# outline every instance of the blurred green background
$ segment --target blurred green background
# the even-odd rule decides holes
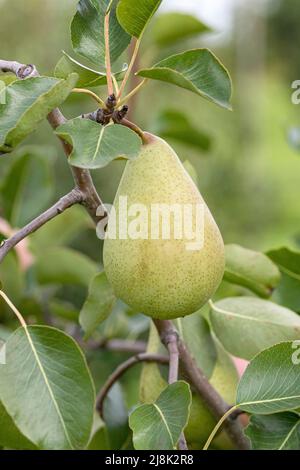
[[[300,157],[295,150],[289,148],[286,137],[288,128],[297,124],[300,120],[299,108],[291,103],[291,82],[300,78],[299,33],[300,7],[298,0],[258,2],[221,1],[204,2],[193,0],[185,3],[185,10],[198,16],[217,31],[180,42],[174,46],[162,49],[154,45],[151,37],[154,27],[150,28],[140,60],[143,64],[152,63],[170,52],[183,50],[187,47],[209,46],[222,59],[232,75],[234,87],[234,113],[229,113],[191,95],[187,92],[159,83],[150,83],[139,96],[138,101],[134,103],[135,120],[146,129],[155,129],[155,118],[166,108],[181,110],[189,114],[194,126],[212,135],[213,143],[211,151],[205,153],[170,140],[182,159],[189,159],[198,171],[200,188],[220,226],[226,242],[237,242],[256,249],[264,249],[285,243],[294,244],[300,239],[299,207],[300,191],[299,181],[300,167]],[[69,35],[69,25],[76,8],[77,0],[0,0],[1,23],[0,34],[0,45],[1,57],[28,63],[34,62],[42,73],[50,74],[61,55],[62,49],[72,53]],[[53,198],[65,192],[72,184],[68,168],[60,148],[46,123],[30,138],[29,143],[51,146],[48,158],[55,159],[56,193]],[[123,169],[123,163],[115,162],[105,169],[94,173],[98,189],[104,201],[111,203]],[[76,96],[69,99],[64,108],[67,116],[71,117],[94,108],[89,98]],[[164,10],[178,11],[178,2],[174,0],[165,0]],[[5,170],[6,162],[2,158],[0,170],[2,175]]]
[[[211,32],[194,36],[163,47],[158,44],[159,23],[155,18],[149,28],[139,59],[139,65],[149,65],[173,53],[196,47],[210,47],[230,70],[234,85],[233,112],[228,112],[185,91],[159,82],[149,83],[131,104],[131,118],[146,130],[159,131],[163,112],[183,112],[195,129],[210,136],[212,143],[209,151],[169,138],[169,143],[174,146],[182,161],[189,160],[196,170],[199,178],[199,187],[219,225],[226,243],[236,243],[258,250],[266,250],[282,245],[296,246],[300,244],[300,222],[299,211],[300,189],[300,153],[288,143],[287,135],[290,128],[300,123],[300,109],[291,102],[291,83],[300,77],[300,57],[299,53],[300,33],[300,5],[298,0],[241,1],[237,0],[190,0],[183,3],[175,0],[165,0],[159,14],[179,9],[195,16],[211,27]],[[45,122],[20,148],[14,154],[0,157],[0,177],[3,197],[11,191],[17,203],[17,209],[8,207],[6,198],[2,199],[0,215],[14,227],[25,223],[72,187],[72,179],[61,146]],[[0,0],[0,56],[4,59],[36,64],[41,74],[52,74],[63,49],[73,55],[69,31],[70,22],[76,10],[77,0]],[[47,248],[53,238],[61,236],[61,231],[67,232],[64,243],[90,257],[99,265],[101,261],[101,245],[82,208],[71,209],[78,219],[77,227],[73,219],[70,225],[66,214],[59,229],[42,229],[37,244],[40,250]],[[97,188],[104,202],[112,203],[124,166],[124,162],[116,161],[104,169],[93,172]],[[82,95],[72,95],[63,106],[66,116],[70,118],[95,109],[90,98]],[[18,195],[20,179],[24,187]]]

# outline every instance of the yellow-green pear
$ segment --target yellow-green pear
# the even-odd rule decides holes
[[[146,133],[147,143],[143,145],[137,158],[128,162],[124,171],[114,202],[115,218],[110,217],[104,247],[104,265],[107,276],[117,296],[134,309],[154,318],[169,319],[189,315],[201,308],[214,293],[221,281],[224,270],[224,246],[221,234],[198,189],[172,148],[164,140]]]

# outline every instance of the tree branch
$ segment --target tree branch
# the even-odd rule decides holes
[[[6,240],[4,240],[0,246],[0,264],[11,248],[12,250],[18,243],[29,235],[37,230],[49,221],[58,215],[64,212],[65,210],[74,205],[82,202],[84,198],[83,195],[79,189],[73,189],[72,191],[63,197],[55,204],[50,208],[36,218],[13,235],[13,236]]]
[[[94,185],[90,172],[87,170],[70,166],[76,187],[83,193],[83,199],[82,203],[95,223],[96,224],[106,216],[106,211]],[[15,73],[18,78],[22,79],[39,76],[39,74],[35,66],[23,64],[13,61],[0,60],[0,69],[4,72],[10,72]],[[48,116],[48,121],[54,130],[60,125],[63,124],[67,121],[66,119],[58,108],[55,108]],[[61,139],[67,157],[72,153],[72,146],[68,144]],[[103,208],[101,216],[97,215],[97,211],[99,207]]]
[[[118,381],[123,374],[130,368],[134,365],[141,362],[156,362],[162,364],[168,364],[169,360],[167,356],[159,355],[155,354],[141,353],[130,358],[126,361],[117,367],[117,369],[113,372],[104,385],[98,395],[96,401],[96,407],[99,413],[101,418],[103,418],[103,409],[104,401],[114,383]]]
[[[230,407],[229,406],[210,383],[196,363],[194,359],[191,355],[185,343],[180,339],[172,322],[168,320],[154,320],[155,324],[163,344],[167,345],[167,339],[172,335],[178,337],[178,345],[179,355],[183,371],[189,380],[194,386],[196,390],[204,401],[214,416],[218,420],[227,412]],[[239,449],[245,450],[249,450],[249,442],[245,435],[244,435],[242,427],[238,419],[233,419],[229,417],[225,422],[226,429],[229,436]]]

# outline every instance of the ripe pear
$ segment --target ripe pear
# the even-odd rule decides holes
[[[197,187],[183,166],[174,150],[163,140],[150,134],[146,134],[147,143],[143,145],[137,158],[128,162],[124,171],[114,202],[114,207],[116,214],[116,233],[115,239],[109,235],[105,240],[103,258],[106,273],[116,295],[135,310],[157,319],[170,319],[189,315],[201,308],[215,292],[221,281],[224,271],[224,244],[219,230]],[[194,233],[194,240],[183,229],[181,238],[174,235],[175,218],[170,217],[170,237],[167,239],[160,224],[156,219],[157,238],[153,239],[152,230],[155,224],[152,219],[153,204],[172,206],[175,204],[182,208],[186,205],[192,206],[192,229]],[[144,211],[136,212],[135,216],[139,215],[135,222],[128,215],[127,224],[135,223],[140,233],[133,237],[120,235],[120,216],[123,217],[120,200],[126,198],[128,210],[136,208],[135,204],[142,205]],[[203,216],[201,227],[196,222],[196,207],[201,207]],[[202,247],[192,250],[190,243],[200,239],[204,241]],[[108,235],[110,232],[111,218],[108,223]]]

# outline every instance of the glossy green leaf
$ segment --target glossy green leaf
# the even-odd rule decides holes
[[[279,249],[270,251],[267,254],[275,264],[276,263],[282,274],[281,281],[274,294],[274,299],[280,303],[300,313],[300,294],[299,296],[300,288],[300,252],[283,247]]]
[[[171,450],[175,449],[181,433],[186,425],[188,420],[191,401],[191,394],[189,385],[185,382],[179,381],[168,386],[160,395],[154,404],[145,404],[138,407],[131,413],[129,420],[129,425],[133,432],[133,439],[135,450]]]
[[[207,49],[196,49],[177,54],[169,57],[159,62],[151,68],[140,70],[137,75],[147,78],[162,81],[173,84],[193,92],[227,109],[231,109],[230,101],[232,92],[231,79],[226,69],[211,51]]]
[[[71,74],[65,81],[50,77],[36,77],[14,82],[6,88],[6,104],[0,105],[0,151],[9,152],[31,133],[35,130],[40,122],[55,108],[64,102],[76,84],[77,80],[77,74]]]
[[[79,312],[71,302],[65,301],[58,299],[54,298],[54,299],[49,301],[49,305],[48,309],[51,314],[51,315],[62,318],[71,321],[78,323]]]
[[[38,280],[40,284],[75,284],[84,286],[88,286],[94,275],[98,272],[99,268],[97,264],[89,258],[81,253],[71,249],[63,247],[54,247],[44,251],[43,256],[38,257],[35,264],[36,274]]]
[[[256,354],[266,348],[279,342],[291,340],[296,340],[300,338],[300,317],[292,311],[276,304],[272,302],[252,297],[232,297],[217,302],[211,305],[210,317],[213,329],[215,333],[227,351],[236,356],[246,359],[251,359]]]
[[[155,42],[159,47],[168,46],[191,37],[194,36],[211,31],[211,29],[196,17],[189,14],[178,12],[169,12],[158,16],[152,27],[152,34]]]
[[[77,73],[78,77],[77,87],[93,88],[94,87],[106,85],[107,81],[106,74],[99,72],[88,67],[82,64],[63,51],[63,56],[56,65],[54,74],[58,78],[64,78],[68,77],[72,73]],[[121,81],[124,76],[125,66],[124,70],[114,74],[116,79]]]
[[[70,164],[77,167],[92,169],[102,168],[109,164],[113,160],[121,157],[129,159],[134,158],[139,154],[142,143],[140,137],[134,132],[128,128],[120,125],[113,125],[103,126],[90,120],[76,118],[59,127],[56,131],[58,135],[73,146],[73,150],[69,160]]]
[[[13,333],[6,343],[7,362],[5,366],[0,366],[0,398],[7,411],[23,434],[41,449],[57,450],[62,449],[82,449],[88,444],[93,422],[93,418],[95,395],[93,384],[83,355],[73,339],[60,331],[49,327],[31,326],[26,329],[20,328]]]
[[[77,11],[71,25],[71,36],[74,51],[86,58],[98,66],[105,67],[105,51],[104,24],[105,14],[110,0],[80,0],[78,4]],[[119,23],[116,16],[116,2],[113,3],[110,14],[110,54],[112,63],[116,61],[129,45],[131,38],[123,29]]]
[[[125,30],[132,36],[139,38],[143,33],[148,23],[161,4],[162,0],[120,0],[118,4],[117,11],[117,16],[120,23]]]
[[[19,431],[12,419],[8,414],[0,400],[0,446],[12,449],[21,450],[27,449],[32,450],[36,449],[36,446]],[[1,365],[0,367],[0,374],[1,372]]]
[[[246,429],[245,434],[250,438],[252,445],[252,449],[257,450],[300,450],[300,417],[297,413],[285,412],[266,416],[256,415],[251,416],[250,423]]]
[[[275,345],[259,353],[250,363],[241,379],[238,387],[236,403],[243,410],[249,413],[267,415],[280,412],[293,410],[300,407],[300,390],[299,355],[294,342],[284,342]]]
[[[240,285],[249,289],[261,297],[269,297],[279,282],[280,278],[280,273],[277,267],[267,256],[262,253],[250,250],[235,244],[231,244],[225,246],[226,263],[224,280],[234,284]]]
[[[80,313],[79,321],[85,333],[85,339],[88,339],[100,323],[102,323],[109,315],[111,313],[116,301],[116,298],[106,276],[105,272],[101,272],[95,276],[91,282],[87,299]]]
[[[154,362],[150,362],[143,364],[142,370],[140,378],[139,391],[139,397],[142,404],[146,403],[150,404],[156,401],[161,393],[168,385],[167,381],[163,378],[158,364]],[[160,340],[156,327],[151,320],[149,335],[146,352],[149,354],[165,354],[166,351]]]
[[[1,186],[1,199],[3,206],[5,219],[14,227],[22,227],[47,208],[53,195],[54,187],[53,162],[50,157],[50,153],[47,148],[31,147],[22,147],[11,161],[11,165]]]
[[[160,114],[155,121],[154,133],[165,139],[172,139],[186,145],[193,147],[198,150],[203,151],[209,151],[211,147],[211,138],[206,133],[199,130],[192,124],[186,114],[180,111],[170,109],[166,109]]]

